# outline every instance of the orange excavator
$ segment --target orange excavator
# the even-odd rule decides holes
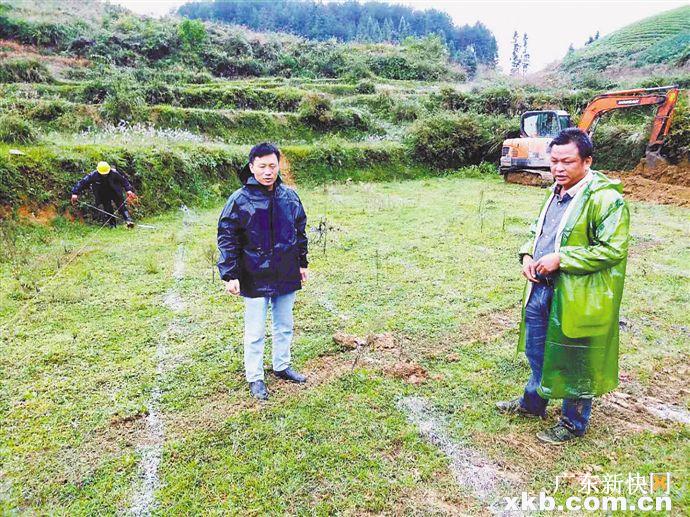
[[[553,179],[550,170],[548,147],[551,140],[562,130],[573,126],[570,116],[567,112],[560,110],[526,111],[521,118],[521,138],[505,139],[502,149],[499,168],[507,182],[538,184],[551,183]],[[646,151],[648,163],[653,163],[658,157],[658,152],[669,130],[673,112],[677,101],[679,90],[677,85],[664,87],[637,89],[605,93],[597,96],[586,106],[577,127],[588,133],[591,137],[601,116],[614,110],[653,105],[657,106],[650,137]]]

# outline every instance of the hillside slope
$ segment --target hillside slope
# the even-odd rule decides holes
[[[255,33],[238,27],[178,18],[153,19],[136,15],[123,8],[95,0],[86,0],[82,3],[67,2],[61,7],[52,9],[53,17],[42,2],[31,1],[6,3],[0,0],[0,52],[19,44],[30,47],[23,52],[83,59],[98,66],[112,69],[135,71],[141,80],[150,81],[151,74],[165,71],[174,75],[166,80],[193,82],[205,82],[215,77],[232,78],[265,76],[348,78],[353,80],[374,76],[390,79],[435,80],[464,78],[464,74],[456,64],[449,62],[448,51],[438,36],[408,39],[401,45],[385,44],[345,44],[332,41],[312,41],[289,35]],[[5,72],[2,82],[22,82],[25,74],[12,79],[12,70],[27,68],[27,63],[14,63],[10,55],[0,61],[0,73]],[[79,67],[74,71],[66,71],[55,79],[80,80],[90,75]],[[49,82],[51,77],[32,61],[31,68],[38,68],[43,82]],[[95,77],[103,76],[104,70],[95,66]],[[88,5],[94,8],[89,15],[81,15]]]
[[[613,67],[617,68],[624,67],[637,68],[649,65],[666,65],[674,67],[688,66],[690,62],[690,5],[688,5],[650,17],[629,25],[568,54],[564,59],[561,68],[566,71],[574,73],[589,71],[603,71]]]

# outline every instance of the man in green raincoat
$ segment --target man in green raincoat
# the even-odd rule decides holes
[[[550,144],[551,171],[555,179],[533,229],[534,236],[523,245],[519,253],[527,283],[524,295],[518,350],[525,351],[532,372],[522,397],[496,404],[502,413],[545,418],[548,399],[563,399],[562,416],[556,425],[536,435],[543,443],[560,444],[583,435],[588,426],[593,398],[615,389],[618,383],[619,313],[626,268],[629,234],[629,210],[623,198],[620,182],[611,180],[602,174],[591,170],[593,147],[588,135],[575,127],[561,132]]]

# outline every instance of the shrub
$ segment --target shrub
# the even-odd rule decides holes
[[[299,106],[298,111],[298,117],[304,123],[312,127],[323,129],[330,127],[333,120],[333,108],[331,98],[322,93],[309,93],[304,97]]]
[[[391,120],[397,123],[417,120],[420,115],[421,108],[417,102],[409,100],[400,100],[394,104],[390,112]]]
[[[62,100],[47,100],[43,101],[40,101],[28,111],[28,117],[32,120],[42,122],[50,122],[55,120],[70,110],[70,105],[66,102]]]
[[[43,83],[52,82],[53,78],[44,64],[34,59],[22,59],[17,58],[13,59],[3,60],[0,64],[0,83],[12,83],[16,82]]]
[[[376,89],[374,83],[369,80],[362,80],[355,86],[355,92],[361,94],[371,94],[375,93]]]
[[[178,26],[178,35],[184,47],[191,50],[195,49],[202,45],[207,38],[206,29],[202,21],[186,19]]]
[[[115,81],[105,98],[101,110],[102,116],[107,120],[117,123],[122,120],[130,122],[140,120],[146,105],[143,95],[139,87],[136,82],[125,80]]]
[[[484,160],[490,161],[497,160],[503,140],[515,134],[518,121],[499,117],[490,117],[474,114],[456,114],[443,112],[417,121],[409,128],[406,138],[411,154],[414,159],[439,169],[457,168],[466,165],[477,164]]]
[[[661,153],[665,156],[673,163],[677,163],[684,160],[690,161],[690,108],[686,102],[679,103],[674,114],[670,130],[661,149]]]
[[[593,137],[595,147],[593,167],[597,169],[616,170],[626,170],[634,168],[644,155],[647,140],[649,133],[645,126],[633,125],[615,125],[610,123],[605,125],[599,125]]]
[[[38,139],[37,131],[30,123],[16,116],[8,115],[0,116],[0,141],[8,143],[25,144],[35,143]]]
[[[477,94],[468,94],[457,90],[449,86],[442,86],[439,93],[442,107],[447,110],[454,111],[469,111],[472,96]]]
[[[355,59],[349,63],[345,72],[343,78],[351,82],[355,82],[360,80],[373,78],[375,76],[371,69],[364,59]]]
[[[376,130],[370,115],[366,111],[354,108],[347,108],[345,109],[337,109],[333,111],[330,127],[334,129],[352,130],[366,132],[371,132]]]
[[[161,104],[173,104],[175,101],[175,93],[172,87],[170,87],[168,83],[161,80],[155,80],[144,87],[143,93],[146,103],[150,105]]]

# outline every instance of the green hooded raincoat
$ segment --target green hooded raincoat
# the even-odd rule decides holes
[[[629,236],[629,210],[622,196],[622,187],[619,181],[611,180],[599,172],[592,171],[592,178],[575,196],[563,217],[556,240],[556,250],[560,255],[560,269],[556,277],[546,340],[542,379],[538,392],[545,398],[590,398],[614,390],[618,383],[619,313],[625,276]],[[544,215],[553,193],[552,188],[542,207],[539,218],[533,227],[533,235],[520,249],[520,257],[533,254],[536,238],[540,234]],[[524,294],[518,351],[525,350],[525,306],[531,291],[531,283],[527,282]]]

